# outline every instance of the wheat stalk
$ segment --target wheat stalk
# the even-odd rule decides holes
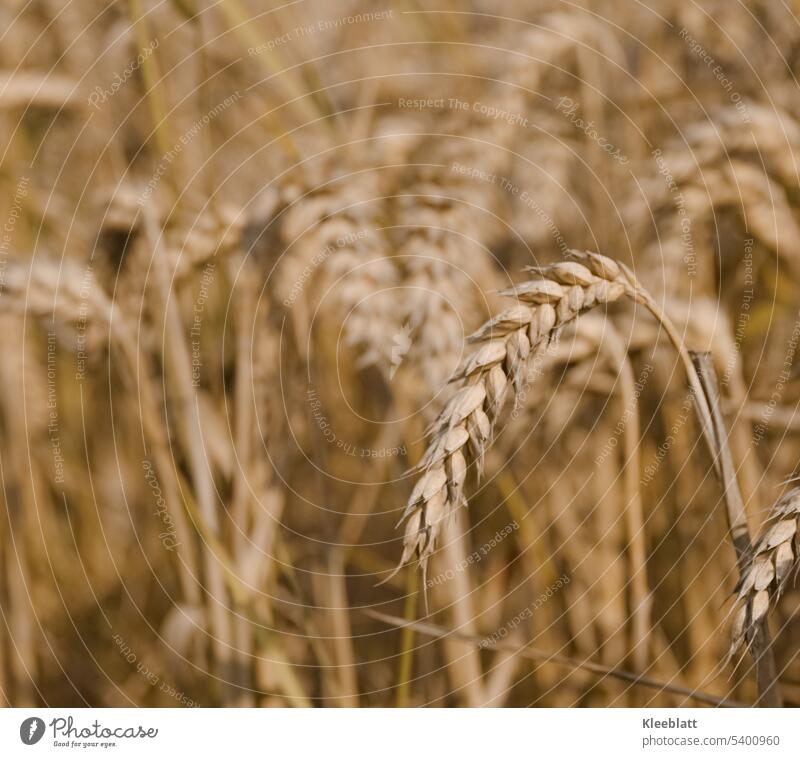
[[[740,606],[733,623],[732,640],[729,657],[736,655],[744,645],[751,646],[755,637],[768,615],[778,602],[790,580],[796,575],[800,564],[800,543],[798,539],[800,520],[800,488],[796,487],[785,493],[775,504],[762,533],[754,545],[752,557],[738,587],[738,601]]]
[[[466,477],[468,456],[474,460],[480,476],[484,453],[492,435],[493,425],[511,388],[512,394],[520,394],[533,367],[557,338],[561,329],[583,312],[600,305],[606,305],[625,297],[648,308],[660,321],[681,354],[698,404],[701,421],[706,435],[711,427],[709,410],[695,370],[677,332],[628,267],[600,254],[572,251],[577,261],[560,262],[541,268],[529,268],[540,277],[500,293],[517,299],[517,304],[489,321],[470,337],[470,341],[483,343],[458,369],[452,380],[462,380],[463,386],[449,401],[431,428],[429,445],[417,468],[423,472],[412,492],[400,522],[406,522],[403,553],[398,569],[416,555],[423,570],[434,551],[443,523],[457,506],[465,504],[463,489]]]

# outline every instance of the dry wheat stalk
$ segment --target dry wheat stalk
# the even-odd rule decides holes
[[[800,567],[800,541],[798,537],[800,521],[800,488],[793,488],[778,499],[768,519],[763,532],[754,545],[753,554],[747,570],[742,577],[738,592],[739,609],[734,620],[729,658],[735,656],[745,644],[749,647],[762,624],[766,622],[767,615],[776,605],[791,579],[795,577]]]
[[[662,323],[683,357],[689,378],[701,408],[704,428],[710,428],[708,409],[694,369],[673,327],[642,287],[628,267],[600,254],[573,252],[576,261],[561,262],[541,268],[530,268],[541,277],[500,293],[517,298],[517,304],[489,321],[470,337],[470,341],[483,343],[458,369],[453,380],[463,380],[463,386],[448,402],[431,428],[431,441],[418,467],[423,473],[413,490],[401,520],[406,522],[403,553],[400,566],[417,556],[423,569],[434,550],[443,523],[456,507],[464,503],[463,488],[466,477],[468,455],[475,461],[479,476],[486,447],[491,438],[493,424],[503,406],[509,388],[517,396],[531,376],[531,371],[564,326],[585,311],[626,297],[647,307]]]

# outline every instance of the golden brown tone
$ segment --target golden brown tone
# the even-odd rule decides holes
[[[489,0],[422,2],[199,0],[11,0],[0,7],[0,343],[0,699],[4,705],[307,706],[636,706],[800,704],[798,433],[800,304],[800,5],[766,0],[638,3]]]

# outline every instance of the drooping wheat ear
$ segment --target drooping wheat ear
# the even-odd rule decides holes
[[[540,277],[500,293],[517,299],[517,304],[489,321],[470,337],[470,341],[483,343],[458,369],[452,380],[460,380],[464,384],[449,401],[431,428],[429,445],[417,468],[423,472],[412,492],[400,523],[406,522],[403,554],[398,568],[416,556],[423,570],[434,551],[443,522],[461,504],[466,504],[462,491],[466,477],[468,456],[473,460],[480,476],[484,452],[491,438],[493,425],[510,390],[515,397],[521,393],[526,382],[534,378],[537,364],[563,327],[585,311],[626,297],[647,307],[660,321],[681,355],[699,406],[704,431],[710,427],[710,415],[692,363],[674,327],[639,283],[628,267],[600,254],[572,251],[575,261],[561,262],[541,268],[528,268]]]
[[[741,580],[738,596],[739,609],[734,620],[729,658],[735,656],[744,645],[750,646],[761,624],[765,622],[769,611],[774,608],[789,582],[797,574],[800,564],[800,488],[793,488],[780,497],[775,504],[762,533],[755,544],[751,561]]]
[[[612,302],[627,294],[636,298],[637,286],[633,277],[612,260],[598,255],[586,255],[586,266],[576,262],[563,262],[537,270],[541,278],[521,285],[503,293],[517,298],[518,304],[489,321],[472,336],[471,341],[484,342],[458,369],[454,378],[463,380],[464,386],[451,398],[432,427],[430,443],[419,465],[423,473],[412,492],[401,521],[407,519],[401,565],[416,555],[424,568],[435,547],[443,521],[464,501],[462,492],[467,472],[467,452],[476,461],[479,473],[485,448],[491,437],[493,421],[501,410],[509,388],[517,395],[522,391],[529,369],[556,338],[559,330],[583,311],[594,306]]]

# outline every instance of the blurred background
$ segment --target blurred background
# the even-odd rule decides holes
[[[648,313],[623,303],[584,316],[564,334],[497,428],[481,478],[470,476],[469,505],[452,521],[425,576],[411,566],[388,578],[402,555],[401,517],[431,422],[453,389],[447,380],[462,358],[465,337],[502,306],[496,291],[527,278],[522,267],[561,260],[570,248],[596,250],[630,265],[693,349],[713,352],[737,471],[753,535],[798,463],[797,341],[800,336],[800,96],[800,8],[795,2],[710,0],[686,3],[410,0],[262,3],[245,0],[6,0],[0,8],[0,344],[0,482],[0,694],[11,706],[675,706],[755,699],[750,660],[727,659],[736,565],[720,495],[675,352]],[[770,620],[785,704],[800,703],[798,595],[791,587]]]

